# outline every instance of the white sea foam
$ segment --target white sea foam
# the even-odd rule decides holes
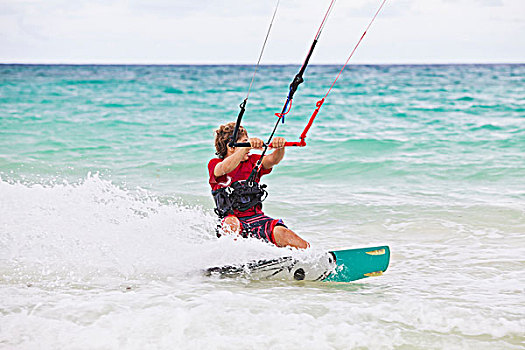
[[[1,255],[8,273],[6,279],[24,278],[29,283],[34,283],[33,279],[76,282],[109,277],[130,279],[147,274],[165,276],[179,276],[204,268],[208,264],[245,261],[250,257],[273,255],[280,251],[258,241],[223,239],[218,242],[214,236],[216,220],[212,213],[199,207],[189,207],[182,204],[180,200],[161,200],[140,189],[131,190],[118,187],[96,175],[89,176],[77,184],[29,185],[0,181],[0,192],[2,196],[2,216],[0,229]]]
[[[417,217],[410,207],[392,210],[385,216],[380,208],[363,208],[381,214],[372,221],[364,219],[350,237],[342,231],[323,230],[322,224],[341,227],[344,212],[336,225],[324,219],[309,236],[312,241],[344,246],[350,241],[372,242],[379,232],[391,246],[393,254],[390,268],[383,277],[346,285],[324,283],[288,282],[206,278],[199,272],[206,267],[289,254],[315,255],[317,251],[302,253],[279,249],[255,240],[216,239],[214,235],[216,220],[209,209],[186,206],[183,199],[166,199],[141,189],[127,189],[93,174],[76,183],[28,184],[0,180],[0,290],[1,308],[0,347],[23,349],[44,348],[104,349],[109,348],[222,348],[227,349],[266,348],[284,349],[293,348],[390,348],[406,345],[427,348],[519,349],[523,344],[524,315],[523,296],[525,282],[523,270],[519,215],[511,209],[500,211],[510,225],[491,221],[491,208],[422,208]],[[359,220],[361,209],[357,209],[354,220]],[[298,228],[305,225],[295,219]]]

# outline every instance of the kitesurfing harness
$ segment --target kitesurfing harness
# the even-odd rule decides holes
[[[230,186],[211,191],[216,205],[215,213],[221,218],[234,214],[234,210],[241,211],[246,211],[254,207],[262,208],[262,203],[266,198],[268,194],[265,189],[267,185],[252,181],[243,180],[232,183]]]

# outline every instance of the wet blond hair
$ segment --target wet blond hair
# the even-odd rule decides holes
[[[219,158],[224,159],[227,153],[227,147],[230,140],[233,135],[236,123],[234,122],[230,122],[220,126],[215,132],[215,142],[216,154]],[[237,137],[237,141],[243,137],[247,136],[247,132],[244,127],[240,126]]]

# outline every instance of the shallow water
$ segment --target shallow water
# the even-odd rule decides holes
[[[313,245],[311,256],[325,249],[389,244],[393,260],[384,276],[346,284],[204,278],[199,271],[209,266],[291,253],[254,241],[217,240],[205,164],[213,155],[213,130],[221,123],[235,119],[253,68],[236,66],[1,66],[0,72],[0,347],[21,349],[48,348],[276,348],[431,348],[522,349],[525,345],[525,259],[525,158],[525,65],[395,66],[352,66],[334,88],[320,112],[303,149],[288,149],[284,161],[262,181],[270,185],[265,213],[279,217]],[[256,81],[244,120],[251,136],[266,138],[275,121],[273,114],[280,110],[288,84],[297,66],[264,66]],[[311,66],[295,98],[293,108],[278,134],[294,141],[338,71],[338,66]]]

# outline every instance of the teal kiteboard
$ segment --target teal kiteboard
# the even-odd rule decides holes
[[[390,250],[388,246],[373,247],[330,251],[313,259],[304,259],[288,256],[267,260],[252,261],[244,264],[212,267],[205,270],[205,274],[209,276],[230,277],[244,277],[252,279],[293,280],[338,282],[349,282],[369,277],[381,276],[386,270],[389,264],[390,256]]]

